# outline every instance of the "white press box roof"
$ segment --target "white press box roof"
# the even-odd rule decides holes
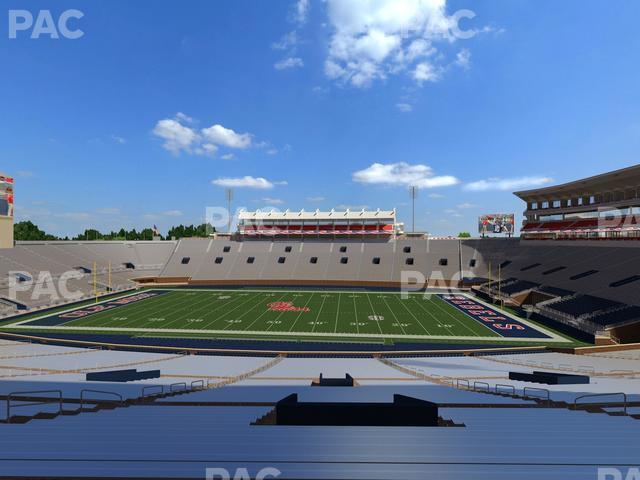
[[[302,210],[298,211],[278,211],[274,210],[270,211],[239,211],[239,220],[267,220],[271,221],[288,220],[342,220],[346,219],[351,220],[364,220],[391,219],[395,221],[396,210],[382,210],[368,211],[364,210],[358,211],[352,211],[348,209],[343,211],[337,211],[332,209],[331,211],[319,211],[321,210],[309,211]]]

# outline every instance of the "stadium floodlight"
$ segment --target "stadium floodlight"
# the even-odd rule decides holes
[[[415,200],[417,197],[418,192],[418,188],[415,186],[411,186],[410,185],[409,190],[410,197],[412,201],[412,233],[415,233]]]
[[[233,199],[234,194],[234,190],[231,188],[227,188],[226,190],[225,188],[225,193],[228,206],[228,213],[227,211],[228,219],[228,233],[231,233],[232,213],[231,215],[231,203]]]

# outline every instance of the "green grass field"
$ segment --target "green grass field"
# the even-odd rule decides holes
[[[124,305],[114,305],[118,300],[78,308],[21,321],[7,327],[14,329],[64,330],[90,332],[107,331],[149,336],[172,336],[241,337],[331,341],[429,341],[433,340],[492,341],[528,341],[526,338],[510,338],[490,328],[435,295],[413,294],[404,299],[396,293],[367,292],[303,291],[195,290],[150,290],[145,294],[150,296]]]

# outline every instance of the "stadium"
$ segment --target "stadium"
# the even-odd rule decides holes
[[[0,252],[2,318],[0,328],[3,452],[0,461],[2,477],[93,478],[203,478],[269,478],[512,478],[592,478],[595,466],[628,466],[638,460],[637,434],[640,416],[640,332],[639,261],[640,165],[565,184],[515,193],[526,203],[521,237],[457,239],[404,232],[394,210],[241,212],[234,232],[201,238],[147,241],[22,241]]]
[[[10,0],[0,12],[0,228],[0,480],[640,480],[640,69],[639,0],[566,0],[543,6],[540,1],[470,0]]]

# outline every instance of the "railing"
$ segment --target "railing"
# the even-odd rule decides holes
[[[512,385],[500,384],[496,384],[495,387],[495,392],[496,394],[507,393],[503,391],[505,390],[509,390],[511,392],[510,395],[515,397],[516,393],[516,388]]]
[[[62,412],[62,390],[41,390],[37,391],[25,391],[8,393],[6,401],[6,418],[7,424],[11,422],[12,396],[14,401],[21,401],[14,397],[22,397],[35,394],[56,394],[57,398],[53,399],[58,405],[58,414]],[[54,403],[50,401],[51,399],[43,396],[42,401],[27,401],[30,403],[22,403],[18,405],[13,405],[14,410],[16,408]]]
[[[114,392],[97,390],[87,389],[82,389],[80,396],[80,410],[82,411],[84,407],[84,403],[88,401],[85,398],[85,393],[93,393],[112,396],[119,399],[120,406],[122,406],[124,402],[123,396],[120,394]],[[94,400],[89,400],[90,403],[100,403],[100,400],[96,399],[92,399]]]
[[[485,389],[480,391],[484,391],[489,392],[490,390],[490,386],[487,382],[475,381],[474,380],[473,387],[473,391],[479,391],[477,387],[480,386],[486,387],[485,388]]]
[[[162,394],[163,392],[163,386],[161,385],[147,385],[149,386],[144,386],[142,389],[141,397],[144,398],[148,396],[152,396]],[[159,389],[159,392],[154,394],[147,394],[146,392],[153,389]]]
[[[204,384],[204,380],[196,380],[191,382],[190,387],[191,390],[200,389],[200,390],[205,388]]]
[[[621,396],[623,400],[623,411],[626,416],[627,412],[627,394],[623,392],[617,392],[613,393],[588,394],[574,398],[574,408],[577,409],[579,408],[578,401],[587,398],[607,397],[612,396]],[[597,406],[601,406],[604,404],[592,403],[590,404],[582,404],[584,409],[586,407],[589,405]]]
[[[523,398],[542,399],[550,403],[550,394],[549,390],[541,388],[533,387],[523,387]],[[532,395],[527,392],[539,392],[547,395],[544,396],[536,395]]]
[[[172,393],[179,391],[185,391],[187,390],[187,386],[186,382],[178,382],[170,385],[169,386],[169,391]],[[178,388],[181,387],[183,388]]]
[[[461,383],[464,383],[465,385],[465,389],[468,390],[470,389],[470,385],[469,380],[463,379],[457,379],[456,384],[456,388],[461,389]]]

